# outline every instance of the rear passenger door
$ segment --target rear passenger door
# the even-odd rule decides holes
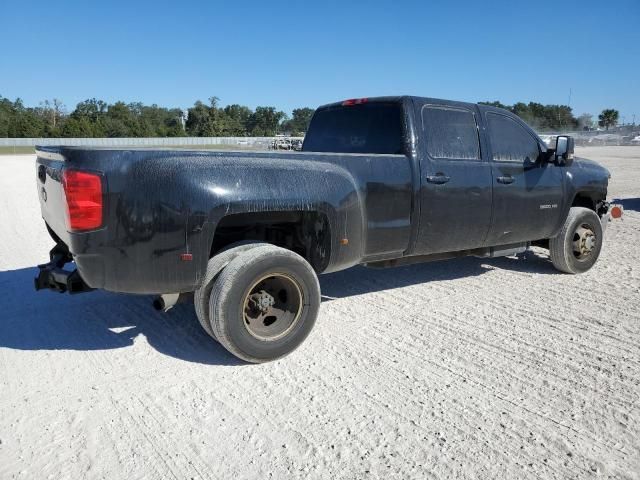
[[[488,245],[499,245],[548,238],[561,222],[563,191],[562,168],[554,164],[543,161],[541,145],[535,135],[518,120],[497,112],[486,112],[485,115],[491,152],[494,187],[493,192],[493,223],[487,239]]]
[[[491,221],[492,186],[491,169],[487,160],[483,158],[476,119],[476,108],[454,105],[426,104],[421,107],[418,121],[421,129],[419,159],[421,175],[420,197],[421,201],[419,230],[414,252],[418,254],[426,254],[464,250],[483,246]]]

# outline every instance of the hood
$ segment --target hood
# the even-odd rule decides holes
[[[572,163],[572,167],[588,172],[594,175],[601,175],[608,179],[610,178],[610,171],[598,163],[594,161],[584,158],[576,157]]]

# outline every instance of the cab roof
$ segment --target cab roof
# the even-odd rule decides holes
[[[441,105],[464,106],[468,108],[477,104],[473,103],[441,99],[416,96],[403,95],[401,96],[388,96],[368,97],[347,99],[340,101],[327,104],[318,107],[318,110],[323,109],[369,103],[401,103],[406,100],[412,100],[417,104],[436,103]]]

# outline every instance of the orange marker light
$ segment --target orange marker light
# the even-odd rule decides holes
[[[348,238],[344,238],[340,240],[340,244],[344,246],[348,245],[349,241]]]
[[[623,211],[621,207],[617,205],[616,205],[612,207],[610,213],[612,218],[617,219],[622,217],[623,213]]]

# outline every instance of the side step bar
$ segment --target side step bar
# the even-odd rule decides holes
[[[68,292],[72,294],[87,292],[94,289],[85,284],[76,268],[72,272],[62,269],[66,263],[72,262],[72,258],[65,246],[57,245],[50,251],[50,263],[38,265],[39,272],[34,281],[35,290],[49,289],[63,293]]]

